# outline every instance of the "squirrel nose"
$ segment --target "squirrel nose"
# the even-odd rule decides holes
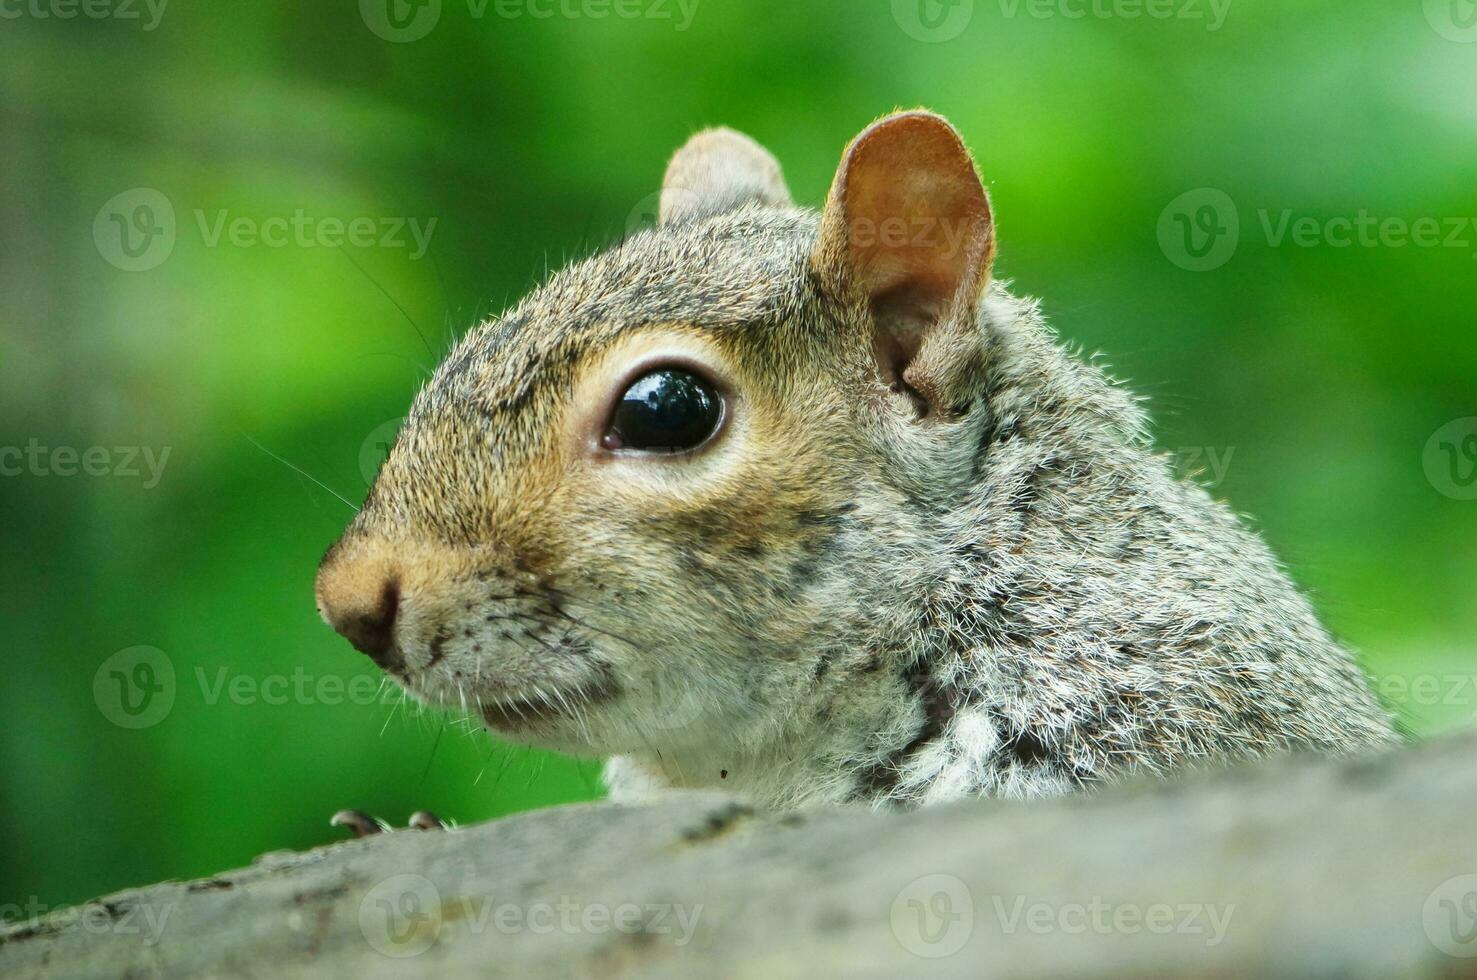
[[[400,605],[399,581],[391,574],[366,580],[359,570],[344,569],[345,575],[325,570],[319,579],[318,595],[320,609],[326,621],[356,649],[365,654],[376,664],[387,671],[402,672],[405,664],[394,646],[394,628]]]
[[[377,600],[371,605],[350,609],[347,614],[331,618],[332,626],[359,651],[369,656],[376,664],[385,669],[398,669],[404,665],[393,648],[393,629],[399,605],[399,591],[397,583],[391,580],[384,583]]]

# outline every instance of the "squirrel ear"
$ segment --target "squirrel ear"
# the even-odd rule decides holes
[[[727,128],[714,128],[697,133],[675,153],[665,172],[659,208],[660,224],[667,225],[726,212],[748,203],[777,207],[791,207],[792,201],[778,162],[768,151],[746,135]]]
[[[988,197],[960,136],[943,117],[922,110],[893,114],[869,126],[848,146],[832,185],[811,263],[822,282],[841,296],[866,303],[875,327],[874,342],[884,382],[913,390],[934,414],[955,414],[968,401],[970,380],[977,376],[983,350],[975,320],[980,297],[987,285],[994,252],[994,228]]]

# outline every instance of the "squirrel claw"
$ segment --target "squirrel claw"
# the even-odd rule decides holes
[[[361,810],[353,809],[343,809],[334,814],[330,821],[330,825],[336,827],[340,826],[349,828],[353,833],[355,838],[361,838],[380,833],[389,829],[388,825]]]
[[[434,812],[423,810],[415,813],[410,817],[409,828],[416,830],[440,830],[449,829],[447,824],[440,819]]]
[[[345,827],[351,830],[355,838],[361,838],[393,830],[389,824],[361,810],[353,809],[343,809],[334,814],[330,821],[330,825],[336,827]],[[452,825],[444,821],[433,812],[428,810],[414,812],[409,821],[408,830],[450,830]]]

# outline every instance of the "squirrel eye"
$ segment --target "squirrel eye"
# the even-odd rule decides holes
[[[713,435],[722,419],[723,403],[715,388],[697,375],[679,368],[663,368],[645,374],[632,383],[616,404],[609,428],[601,442],[606,449],[627,449],[658,453],[677,453],[695,449]]]

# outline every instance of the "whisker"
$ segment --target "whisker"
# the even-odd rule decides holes
[[[243,431],[241,435],[250,443],[265,454],[286,466],[301,476],[309,480],[342,502],[357,514],[360,508],[319,479],[313,476],[304,469],[265,447]]]
[[[491,762],[493,757],[497,752],[499,747],[498,743],[494,741],[489,748],[488,753],[473,783],[474,787],[479,785],[486,772],[488,766]]]
[[[431,752],[421,776],[419,785],[423,786],[432,766],[441,742],[441,738],[445,728],[444,718],[443,724],[438,728]]]
[[[637,651],[644,651],[643,647],[626,637],[601,628],[574,616],[563,609],[555,606],[548,606],[548,612],[558,616],[586,630],[604,635],[627,644]]]
[[[405,702],[405,692],[403,688],[400,691],[400,698],[393,704],[380,733],[380,737],[383,738],[396,712]]]
[[[368,274],[364,268],[353,256],[351,252],[345,249],[338,250],[400,313],[412,327],[430,356],[434,361],[437,356],[419,326],[404,308],[380,282]],[[428,370],[423,365],[422,370]]]

